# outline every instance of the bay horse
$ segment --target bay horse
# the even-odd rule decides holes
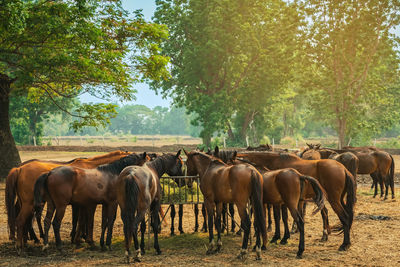
[[[329,149],[331,150],[324,149],[324,155],[320,152],[323,157],[330,156],[334,152],[340,153],[349,152],[353,153],[357,157],[359,161],[358,174],[369,174],[373,180],[373,184],[377,184],[379,182],[381,190],[381,198],[384,193],[384,183],[386,187],[384,200],[386,200],[388,195],[388,191],[389,187],[391,188],[392,198],[395,198],[394,185],[394,173],[395,169],[393,156],[388,153],[384,151],[378,149],[374,147],[360,147],[362,148],[342,149],[343,150],[335,149]],[[377,193],[377,185],[375,188],[374,197],[376,197]]]
[[[300,234],[297,258],[301,258],[305,248],[304,241],[304,221],[302,212],[299,209],[299,203],[306,198],[312,197],[317,207],[313,212],[313,215],[320,211],[324,206],[325,191],[320,184],[315,178],[301,174],[296,170],[292,168],[288,168],[271,171],[260,167],[250,162],[247,163],[250,164],[257,168],[257,169],[263,176],[263,203],[266,204],[273,205],[274,209],[275,233],[270,242],[276,244],[277,240],[281,239],[281,244],[287,244],[287,240],[290,236],[287,218],[287,208],[289,210],[295,223],[297,224]],[[285,231],[282,240],[280,237],[280,209],[282,209],[282,217],[284,224]],[[243,163],[243,160],[236,160],[234,153],[230,162],[234,164]],[[264,237],[262,249],[266,249],[267,240]]]
[[[37,179],[34,189],[34,205],[37,210],[41,205],[44,194],[47,198],[48,205],[46,217],[44,221],[45,228],[44,239],[44,248],[48,247],[48,232],[53,215],[55,210],[55,215],[52,223],[55,236],[57,249],[61,250],[60,226],[65,213],[66,207],[70,204],[75,204],[87,211],[88,243],[93,247],[93,226],[94,214],[97,204],[103,204],[103,209],[107,214],[107,224],[102,225],[102,234],[101,241],[103,247],[104,243],[104,227],[108,227],[107,244],[110,248],[112,231],[117,207],[115,185],[116,180],[121,171],[128,166],[137,164],[140,165],[149,160],[145,152],[141,154],[131,154],[111,163],[98,166],[96,169],[86,169],[73,166],[61,166],[53,169],[49,172],[42,175]],[[77,234],[75,236],[75,242],[79,245],[80,239],[80,229],[78,224]]]
[[[121,211],[121,218],[123,223],[125,242],[125,255],[128,264],[130,260],[130,248],[133,236],[136,254],[133,261],[141,262],[141,248],[144,251],[144,238],[142,237],[140,250],[137,236],[138,224],[144,220],[146,211],[150,208],[152,225],[154,236],[154,247],[157,254],[162,254],[158,242],[158,230],[159,220],[158,212],[160,208],[161,192],[160,177],[165,173],[171,176],[183,176],[182,169],[183,164],[180,155],[181,149],[175,155],[171,154],[165,154],[158,157],[154,160],[146,163],[142,166],[131,166],[126,168],[122,171],[117,179],[116,184],[117,201]]]
[[[238,257],[242,259],[246,258],[251,221],[245,207],[250,199],[255,214],[256,244],[257,259],[261,259],[260,234],[264,237],[266,236],[265,221],[264,212],[262,203],[263,195],[262,191],[263,181],[261,174],[252,166],[246,164],[234,165],[229,166],[219,159],[201,152],[194,151],[188,152],[184,151],[187,156],[186,162],[188,175],[200,175],[200,188],[203,194],[208,217],[209,247],[206,254],[216,253],[220,251],[222,247],[221,234],[221,221],[222,203],[235,203],[238,210],[244,232],[241,251]],[[213,223],[215,211],[216,208],[216,225],[218,237],[216,249],[214,251],[214,244]]]
[[[32,160],[22,164],[18,167],[11,169],[6,180],[6,190],[5,198],[8,220],[8,224],[10,231],[9,239],[14,240],[15,238],[15,229],[17,229],[17,239],[16,246],[18,254],[22,252],[24,243],[23,240],[23,233],[27,225],[30,225],[33,216],[34,204],[34,185],[39,176],[50,171],[54,168],[65,165],[70,166],[75,166],[85,168],[95,168],[100,165],[112,162],[128,155],[130,153],[117,150],[106,154],[85,159],[83,158],[78,158],[65,163],[60,162]],[[16,210],[16,202],[18,203],[19,211]],[[42,229],[40,225],[38,229]]]
[[[354,212],[354,206],[356,202],[356,185],[352,174],[340,163],[336,161],[328,159],[314,160],[304,160],[293,154],[283,154],[272,152],[242,152],[237,154],[237,157],[246,159],[260,166],[273,170],[288,168],[293,168],[302,174],[316,178],[324,189],[327,195],[327,198],[332,208],[339,218],[343,226],[344,240],[338,250],[347,250],[350,246],[350,230],[353,222]],[[329,231],[328,217],[323,208],[321,212],[324,224],[324,229],[322,241],[327,240]],[[346,202],[344,200],[346,195]]]

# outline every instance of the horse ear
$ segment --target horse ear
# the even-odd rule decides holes
[[[237,151],[234,151],[231,158],[232,162],[234,160],[236,160],[237,155]]]
[[[181,150],[180,148],[176,155],[177,158],[180,156]]]
[[[184,148],[182,149],[186,156],[187,154],[188,156],[188,153]]]
[[[145,151],[143,154],[143,158],[144,160],[147,156],[147,153]]]
[[[319,149],[321,145],[322,144],[318,144],[315,146],[317,150],[318,149]]]

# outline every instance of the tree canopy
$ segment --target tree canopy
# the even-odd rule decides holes
[[[84,92],[107,99],[112,96],[120,100],[130,100],[134,98],[135,89],[131,86],[135,82],[169,77],[166,67],[169,58],[160,55],[159,43],[168,36],[166,27],[153,23],[147,23],[138,11],[132,17],[122,8],[120,1],[81,1],[5,0],[0,4],[0,96],[2,109],[0,111],[0,141],[3,150],[13,155],[6,160],[0,159],[0,175],[7,173],[9,168],[20,161],[9,128],[8,112],[9,96],[35,88],[36,99],[44,98],[55,103],[56,97],[72,98]],[[82,104],[74,110],[64,110],[81,119],[75,120],[72,126],[76,129],[85,125],[95,126],[106,123],[115,115],[115,104]]]

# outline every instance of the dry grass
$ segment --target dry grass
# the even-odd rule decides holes
[[[263,256],[262,262],[256,262],[254,253],[250,252],[249,258],[245,263],[235,259],[241,245],[241,238],[235,235],[222,235],[223,251],[216,255],[205,255],[208,235],[204,233],[193,233],[194,225],[194,213],[191,205],[184,205],[184,229],[186,234],[169,237],[169,231],[170,223],[169,212],[167,216],[168,226],[163,226],[160,243],[163,254],[159,256],[154,255],[154,249],[150,249],[143,259],[142,266],[179,266],[192,264],[213,266],[248,265],[285,266],[400,266],[400,240],[399,236],[400,228],[400,208],[397,201],[384,201],[372,198],[372,193],[367,186],[361,186],[357,191],[358,200],[355,211],[355,219],[351,233],[352,245],[349,251],[339,253],[338,248],[342,241],[343,235],[330,235],[328,242],[322,244],[319,240],[322,232],[322,221],[319,215],[311,216],[307,214],[305,228],[306,248],[303,259],[299,260],[295,259],[298,243],[298,234],[292,235],[288,245],[269,245]],[[71,218],[70,209],[68,209],[61,228],[61,233],[64,243],[63,253],[57,252],[54,246],[53,231],[50,232],[51,247],[45,254],[40,248],[29,241],[27,247],[27,256],[23,257],[17,256],[12,243],[8,241],[8,235],[4,205],[4,183],[0,183],[0,190],[0,222],[0,266],[24,266],[28,265],[61,266],[124,265],[122,222],[118,214],[114,229],[113,252],[92,251],[86,248],[76,250],[69,243],[68,235],[71,228]],[[99,241],[101,217],[101,210],[98,206],[95,223],[95,241]],[[70,154],[69,152],[61,155],[47,155],[55,159],[66,159],[84,155]],[[330,224],[334,225],[340,221],[329,206]],[[369,215],[376,215],[389,216],[390,220],[372,220]],[[24,152],[21,158],[26,159],[33,156]],[[399,158],[396,157],[398,167],[400,165]],[[399,192],[396,193],[396,199],[400,198]],[[35,156],[44,156],[42,152]],[[163,206],[165,212],[168,206]],[[177,229],[177,219],[174,225]],[[308,213],[313,209],[307,208]],[[273,234],[269,233],[270,239]],[[235,220],[239,221],[237,215]]]

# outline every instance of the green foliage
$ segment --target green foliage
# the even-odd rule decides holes
[[[155,23],[147,23],[138,11],[131,18],[122,7],[120,1],[37,1],[7,0],[2,2],[0,30],[1,51],[0,56],[0,74],[15,81],[10,90],[17,92],[27,92],[31,88],[35,88],[34,100],[44,100],[57,103],[57,97],[70,98],[84,92],[107,99],[113,97],[122,100],[132,100],[135,92],[132,83],[147,80],[167,79],[169,75],[166,66],[169,59],[161,55],[159,45],[168,35],[166,27]],[[59,108],[80,119],[72,121],[72,128],[76,130],[84,126],[93,126],[106,125],[116,114],[114,104],[83,104],[73,110]]]
[[[380,142],[376,144],[376,147],[381,148],[387,148],[400,149],[400,136],[396,137],[398,138],[391,138],[384,142]]]
[[[260,141],[260,145],[272,144],[271,143],[271,142],[268,136],[264,135]]]

